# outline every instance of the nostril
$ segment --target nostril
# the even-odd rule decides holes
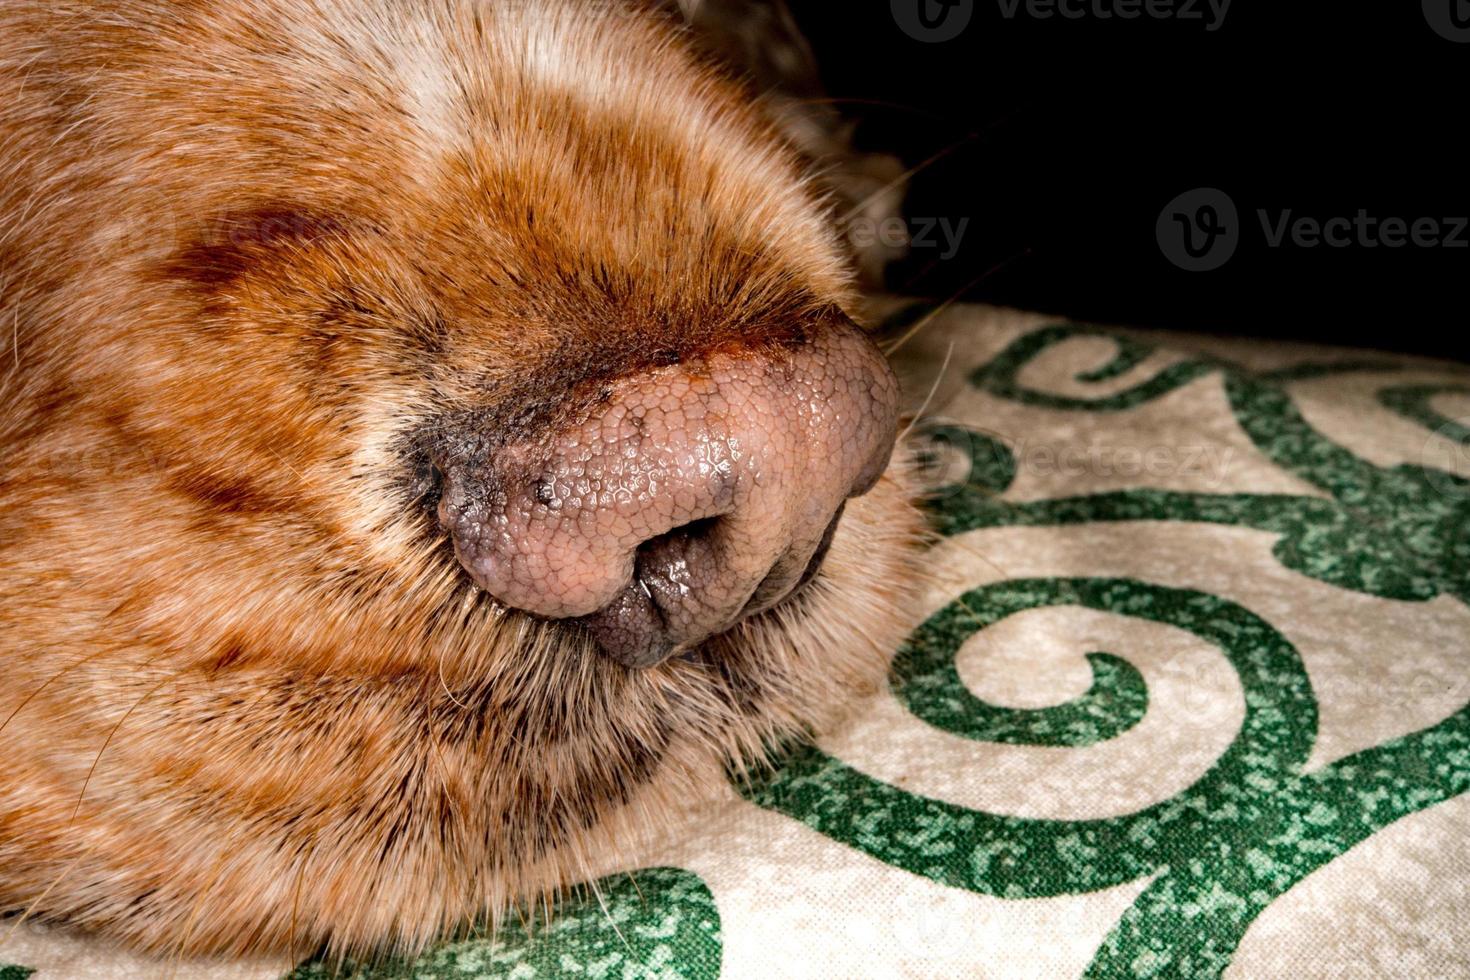
[[[662,662],[679,649],[687,624],[680,621],[687,615],[690,602],[698,602],[698,594],[721,575],[714,544],[722,518],[717,516],[694,520],[644,541],[635,551],[632,580],[608,606],[579,620],[605,653],[630,668],[643,668]]]
[[[712,517],[695,520],[645,541],[636,549],[634,579],[662,612],[672,610],[684,604],[696,591],[704,589],[723,575],[717,544],[722,517]]]
[[[650,539],[638,547],[640,557],[646,553],[663,549],[668,543],[700,541],[711,537],[722,517],[715,516],[692,521]]]
[[[636,548],[634,563],[634,581],[657,602],[657,596],[670,600],[681,598],[702,581],[716,573],[713,542],[722,517],[710,517],[695,520],[649,539]]]

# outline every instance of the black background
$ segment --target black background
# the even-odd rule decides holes
[[[814,47],[826,87],[845,112],[860,120],[859,145],[898,153],[910,166],[949,150],[915,177],[905,210],[912,218],[970,218],[957,255],[941,260],[942,247],[917,248],[890,272],[891,289],[941,298],[957,295],[1095,321],[1352,344],[1470,359],[1464,287],[1470,248],[1268,247],[1256,210],[1310,217],[1445,218],[1470,215],[1466,186],[1470,44],[1451,43],[1431,29],[1419,0],[1364,4],[1235,0],[1217,30],[1207,31],[1208,6],[1196,5],[1205,20],[1031,17],[1023,4],[1013,19],[1003,16],[1000,0],[974,0],[972,20],[955,40],[923,44],[900,29],[888,0],[792,0],[793,12]],[[1240,246],[1222,269],[1186,273],[1160,252],[1154,223],[1177,194],[1203,185],[1224,190],[1240,210]]]

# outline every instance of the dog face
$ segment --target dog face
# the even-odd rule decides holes
[[[898,391],[886,364],[849,320],[848,274],[804,167],[738,88],[689,54],[665,22],[632,6],[307,0],[12,2],[0,14],[0,135],[21,150],[0,163],[0,309],[14,325],[14,361],[0,418],[6,472],[0,479],[0,654],[8,670],[0,758],[0,901],[84,924],[156,950],[415,949],[463,920],[582,876],[591,858],[649,831],[771,738],[823,723],[877,681],[906,623],[902,610],[919,532],[903,467],[892,465]]]

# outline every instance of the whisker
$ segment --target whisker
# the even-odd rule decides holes
[[[895,101],[869,98],[825,96],[791,99],[789,103],[797,105],[863,105],[896,110],[942,123],[949,122],[944,117],[937,113],[914,106]]]
[[[301,957],[298,951],[298,944],[299,906],[302,887],[306,869],[306,863],[303,859],[298,867],[292,894],[289,923],[289,949],[291,962],[295,964],[301,962]],[[298,850],[298,858],[302,857]]]
[[[595,881],[589,881],[588,886],[597,900],[605,917],[615,933],[626,948],[631,952],[632,948],[630,944],[611,915],[600,889]]]
[[[82,658],[53,675],[23,700],[0,725],[0,733],[2,733],[15,716],[19,714],[32,700],[40,694],[53,682],[72,670],[102,655],[106,650],[100,650]]]
[[[992,559],[980,551],[973,545],[962,538],[952,537],[948,541],[989,565],[1007,579],[1013,579],[1017,577]],[[971,609],[972,615],[979,616]]]
[[[211,890],[225,871],[225,864],[222,860],[215,868],[205,887],[199,890],[185,924],[185,928],[176,946],[175,961],[175,975],[182,966],[188,941],[191,937],[200,912]]]
[[[858,202],[847,212],[836,219],[838,226],[845,226],[864,211],[871,203],[894,188],[903,184],[922,171],[953,154],[957,150],[979,139],[982,133],[972,132],[962,139],[949,145],[905,171]]]
[[[451,784],[449,778],[449,768],[443,756],[442,746],[439,741],[429,729],[429,720],[426,716],[424,737],[431,748],[434,761],[444,791],[454,815],[462,826],[467,824],[461,805],[460,795]]]
[[[627,877],[632,884],[639,898],[641,904],[646,905],[647,901],[642,891],[635,872],[631,870],[625,873]]]
[[[510,903],[510,907],[515,913],[523,932],[528,936],[531,934],[531,924],[528,918],[529,913],[528,910],[523,908],[520,900],[515,900]]]
[[[6,933],[4,939],[0,940],[0,944],[9,944],[20,927],[29,918],[45,899],[78,864],[86,856],[84,852],[72,860],[53,881],[27,908]]]
[[[858,203],[845,215],[838,219],[838,225],[845,225],[877,198],[909,180],[924,170],[944,159],[963,147],[981,140],[993,130],[1003,125],[1022,110],[1017,109],[987,123],[979,129],[970,132],[959,140],[943,148],[909,169]]]
[[[963,298],[965,294],[1016,260],[1031,254],[1031,249],[1027,247],[990,267],[966,283],[914,324],[896,341],[883,349],[884,356],[891,356],[919,332],[926,327]]]
[[[908,426],[898,436],[897,441],[901,441],[908,436],[923,416],[936,394],[948,370],[956,344],[956,340],[951,340],[937,376],[926,398],[914,415]]]
[[[75,808],[70,821],[74,823],[83,803],[86,791],[102,757],[116,733],[136,709],[171,681],[175,681],[190,668],[185,668],[165,678],[133,704],[109,733],[93,762],[85,779]]]
[[[304,486],[307,482],[306,478],[284,457],[273,447],[267,446],[268,451],[274,456],[295,475],[296,475]]]
[[[459,701],[449,687],[444,676],[444,666],[445,648],[442,643],[437,662],[437,674],[440,686],[446,697],[458,707],[465,710],[470,710],[470,705]]]

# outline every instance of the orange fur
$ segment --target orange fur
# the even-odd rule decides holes
[[[851,302],[848,272],[804,166],[738,87],[691,55],[667,23],[630,5],[470,0],[6,0],[0,7],[0,745],[0,905],[81,924],[157,952],[413,951],[465,921],[581,877],[590,855],[627,843],[774,735],[821,723],[879,679],[897,638],[919,524],[900,470],[849,507],[822,576],[805,595],[712,641],[701,655],[633,673],[595,655],[577,635],[505,610],[470,587],[419,507],[405,440],[432,413],[565,395],[667,348],[708,348],[823,316]]]

